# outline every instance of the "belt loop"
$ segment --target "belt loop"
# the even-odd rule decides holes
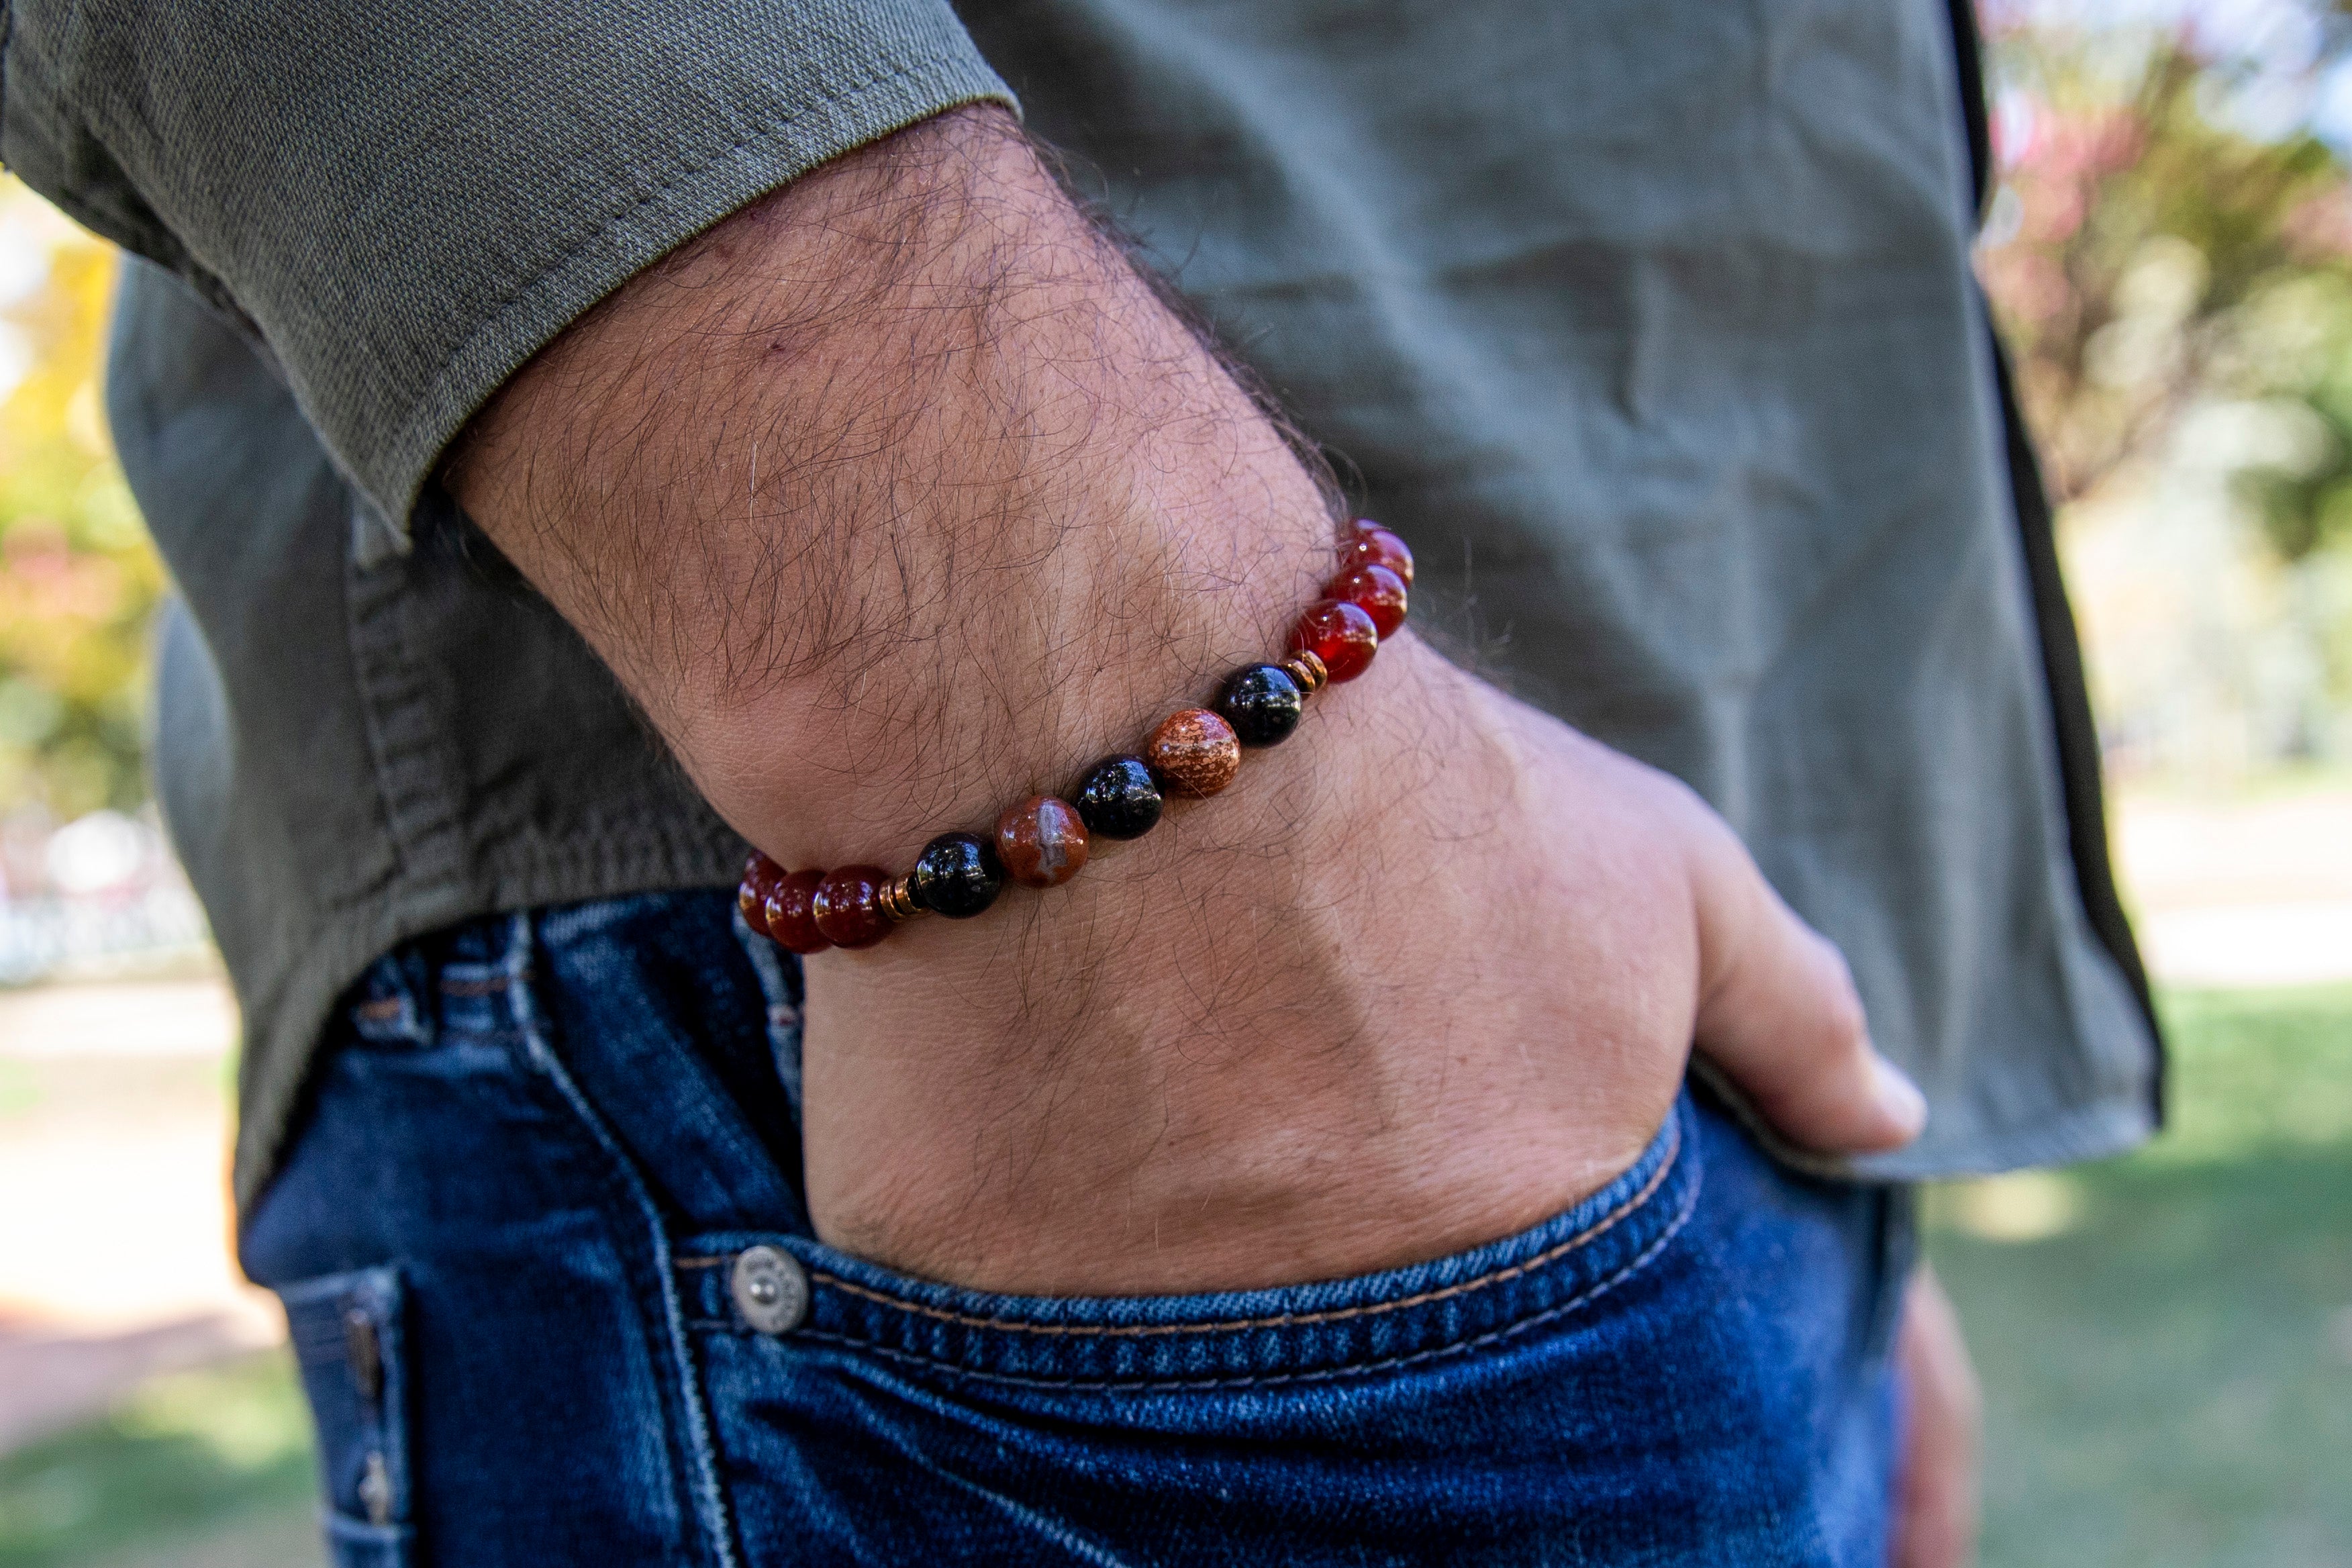
[[[371,1045],[383,1046],[403,1043],[419,1047],[431,1047],[437,1036],[437,1015],[432,1004],[430,967],[412,947],[402,947],[382,956],[372,964],[360,984],[358,999],[348,1006],[347,1015],[358,1037]]]
[[[528,994],[534,966],[536,938],[529,911],[518,910],[509,919],[507,948],[502,964],[508,978],[507,994],[515,1024],[527,1029],[536,1022],[535,1001]]]

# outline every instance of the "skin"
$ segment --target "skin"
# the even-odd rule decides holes
[[[1890,1562],[1892,1568],[1965,1568],[1975,1562],[1979,1509],[1979,1454],[1981,1447],[1982,1397],[1956,1312],[1932,1269],[1922,1264],[1909,1284],[1896,1346],[1896,1363],[1905,1392],[1905,1425]]]

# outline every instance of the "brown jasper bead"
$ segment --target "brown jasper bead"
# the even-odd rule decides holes
[[[1056,797],[1038,795],[1008,808],[998,819],[994,835],[997,858],[1009,879],[1031,888],[1050,888],[1066,881],[1085,865],[1090,847],[1089,833],[1075,806]]]
[[[854,866],[827,872],[816,888],[813,902],[815,928],[835,945],[852,949],[872,946],[889,933],[894,926],[881,906],[881,892],[889,879],[881,869],[869,866]]]
[[[1143,752],[1148,763],[1173,793],[1202,798],[1217,794],[1232,783],[1241,765],[1241,746],[1234,729],[1219,715],[1204,709],[1187,709],[1171,715],[1153,731]]]
[[[781,876],[768,894],[763,909],[765,929],[772,939],[791,952],[803,955],[820,952],[833,944],[815,924],[814,899],[824,875],[821,870],[806,869]]]
[[[750,928],[762,936],[771,936],[765,912],[766,902],[786,873],[782,868],[763,853],[755,850],[747,862],[739,887],[739,908]]]

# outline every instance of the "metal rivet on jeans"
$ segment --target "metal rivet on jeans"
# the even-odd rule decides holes
[[[730,1275],[730,1290],[737,1308],[752,1329],[763,1333],[781,1334],[798,1327],[806,1315],[810,1302],[810,1287],[805,1271],[795,1258],[777,1247],[761,1245],[747,1248],[736,1258]]]
[[[364,1401],[374,1402],[383,1390],[383,1361],[377,1325],[368,1312],[359,1306],[346,1307],[344,1317],[346,1362],[355,1390]]]
[[[370,1522],[378,1526],[390,1524],[393,1512],[393,1489],[387,1464],[381,1451],[370,1451],[366,1457],[364,1469],[357,1489],[359,1499]]]

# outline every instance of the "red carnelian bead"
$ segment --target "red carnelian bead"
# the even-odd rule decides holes
[[[1326,585],[1322,592],[1328,598],[1350,602],[1370,616],[1379,637],[1388,639],[1407,618],[1408,595],[1405,583],[1386,566],[1369,565],[1343,574]]]
[[[1339,553],[1342,572],[1370,565],[1380,565],[1391,571],[1409,587],[1413,579],[1413,556],[1404,542],[1393,532],[1366,519],[1356,521],[1349,536],[1341,544]]]
[[[765,912],[766,900],[785,874],[782,868],[763,853],[755,850],[747,862],[739,887],[739,908],[751,930],[763,936],[770,935]]]
[[[835,945],[852,949],[867,947],[878,942],[895,928],[881,904],[882,890],[890,879],[881,869],[869,866],[854,866],[827,872],[816,888],[812,903],[815,928]]]
[[[814,899],[825,873],[813,868],[782,875],[767,897],[763,909],[765,929],[772,940],[793,952],[809,955],[833,944],[815,924]]]
[[[1379,633],[1371,616],[1360,606],[1343,600],[1325,599],[1313,604],[1302,615],[1292,636],[1291,647],[1314,653],[1326,668],[1333,683],[1353,679],[1370,667],[1378,646]]]

